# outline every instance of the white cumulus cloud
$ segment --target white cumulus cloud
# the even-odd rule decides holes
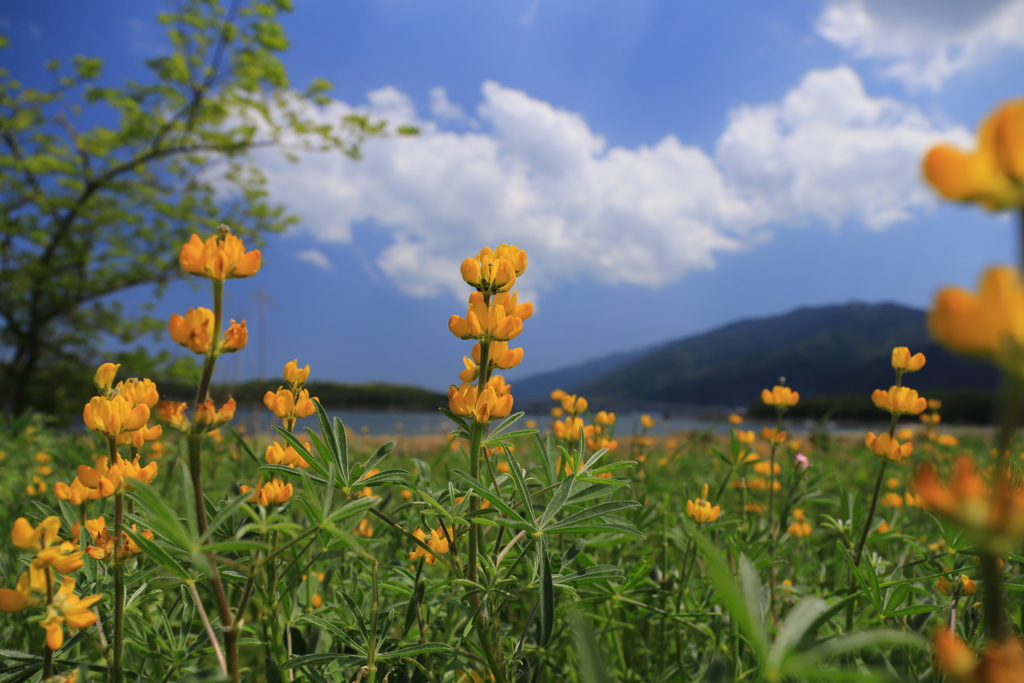
[[[330,270],[334,267],[327,256],[317,249],[309,249],[297,253],[296,257],[300,260],[311,264],[318,268],[325,270]]]
[[[440,121],[461,121],[466,118],[464,113],[459,105],[452,103],[448,98],[445,89],[441,87],[435,87],[429,91],[431,112],[436,119]]]
[[[512,241],[530,252],[530,285],[542,290],[563,279],[660,287],[694,270],[713,268],[717,255],[754,246],[778,225],[820,222],[833,226],[852,218],[876,230],[913,217],[932,202],[916,175],[921,153],[937,139],[968,140],[967,131],[931,119],[914,107],[891,99],[870,97],[853,70],[843,68],[812,72],[778,102],[739,108],[732,112],[713,154],[671,136],[633,148],[613,146],[590,128],[583,116],[493,82],[484,82],[477,112],[483,128],[457,133],[418,117],[409,98],[393,88],[371,93],[364,111],[421,127],[422,135],[369,141],[358,164],[336,156],[308,154],[295,166],[267,153],[261,157],[274,193],[302,217],[301,229],[322,241],[351,242],[353,225],[362,223],[387,232],[390,242],[378,256],[377,266],[404,291],[421,297],[448,291],[464,295],[457,264],[482,246]],[[320,114],[330,120],[351,109],[337,102]]]
[[[827,0],[816,23],[819,34],[852,52],[856,57],[880,59],[886,75],[900,80],[913,87],[938,88],[954,74],[991,59],[1003,50],[1024,48],[1024,0]]]

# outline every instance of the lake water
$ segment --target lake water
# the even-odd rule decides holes
[[[327,410],[331,418],[338,417],[354,433],[389,435],[403,434],[413,436],[434,434],[443,435],[452,431],[455,425],[440,412],[408,411]],[[728,423],[690,416],[648,412],[656,422],[649,435],[663,435],[704,430],[712,427],[716,433],[727,433]],[[261,405],[257,407],[240,406],[232,423],[236,428],[242,424],[249,433],[269,432],[272,426],[281,422]],[[639,420],[643,412],[617,413],[616,435],[621,438],[640,430]],[[516,425],[525,429],[526,420],[534,420],[541,429],[548,429],[553,419],[547,412],[528,413]],[[320,433],[315,415],[298,421],[297,431],[302,432],[306,426]],[[786,425],[795,432],[803,432],[812,426],[801,421],[797,424]],[[745,429],[758,429],[768,423],[752,421],[741,426]]]

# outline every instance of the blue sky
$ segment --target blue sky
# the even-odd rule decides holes
[[[469,345],[446,332],[448,315],[465,313],[466,286],[459,284],[457,264],[485,244],[516,242],[530,252],[530,265],[519,286],[537,305],[520,339],[526,358],[510,379],[700,332],[737,319],[781,313],[800,306],[860,301],[894,301],[924,308],[938,285],[953,283],[972,286],[984,265],[1012,260],[1017,247],[1012,220],[937,202],[917,177],[920,155],[939,139],[969,144],[976,124],[998,101],[1017,95],[1024,56],[1024,1],[806,0],[785,3],[644,1],[344,2],[305,0],[284,21],[292,46],[284,57],[291,79],[299,87],[320,76],[335,84],[327,116],[358,109],[422,127],[419,138],[370,142],[362,162],[318,155],[291,166],[274,153],[259,156],[275,197],[303,219],[289,234],[268,239],[264,269],[253,279],[229,282],[228,315],[250,321],[250,348],[222,364],[224,380],[274,374],[291,358],[312,364],[315,377],[355,382],[379,380],[442,388],[454,380]],[[43,77],[43,61],[80,53],[104,57],[110,82],[146,77],[141,61],[163,49],[157,2],[38,0],[0,9],[0,28],[13,39],[3,64],[29,82]],[[162,317],[208,302],[206,290],[183,283],[171,287],[156,309]],[[140,306],[150,294],[142,290],[125,296],[128,307]],[[268,293],[271,301],[261,316],[256,292]]]

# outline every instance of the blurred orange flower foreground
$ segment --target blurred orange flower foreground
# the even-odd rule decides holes
[[[1009,638],[1000,642],[988,642],[979,660],[967,645],[946,627],[940,627],[933,636],[933,646],[939,669],[951,679],[960,683],[1018,683],[1024,680],[1024,646],[1017,638]]]
[[[1005,103],[983,122],[978,133],[978,145],[976,150],[965,152],[950,145],[942,144],[931,149],[924,159],[923,172],[928,181],[945,198],[957,201],[979,203],[991,210],[1003,210],[1024,205],[1024,98]]]

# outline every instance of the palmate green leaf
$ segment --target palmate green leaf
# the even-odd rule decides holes
[[[378,448],[374,453],[363,465],[364,471],[370,471],[397,446],[395,441],[389,441]]]
[[[377,653],[376,658],[381,661],[386,661],[398,658],[407,657],[416,657],[425,654],[431,654],[439,652],[452,653],[457,650],[451,646],[436,642],[429,642],[410,646],[391,651]]]
[[[893,610],[897,610],[905,602],[910,590],[909,584],[902,584],[889,590],[886,597],[882,616],[891,616]]]
[[[326,653],[322,654],[314,654],[304,655],[290,659],[279,668],[286,670],[312,665],[320,666],[332,662],[338,662],[345,666],[350,666],[366,662],[366,656],[358,655],[335,653]]]
[[[531,496],[520,466],[507,444],[502,444],[509,466],[510,474],[518,493],[524,508],[527,519],[536,519],[536,514],[533,505]]]
[[[766,661],[768,653],[767,641],[761,620],[759,597],[754,601],[749,599],[756,590],[747,580],[742,591],[733,577],[732,573],[719,551],[689,520],[683,518],[683,523],[687,531],[696,544],[700,555],[704,558],[706,565],[705,573],[715,589],[715,597],[723,606],[737,626],[739,631],[753,649],[756,660],[762,663]],[[741,566],[745,564],[749,568],[749,562],[741,554]]]
[[[161,546],[129,528],[123,529],[128,535],[139,547],[147,557],[156,563],[161,567],[180,579],[185,580],[189,579],[188,573],[179,561],[170,556]]]
[[[471,429],[469,423],[465,418],[454,413],[448,409],[443,407],[438,409],[450,419],[454,422],[466,433],[467,437]]]
[[[314,470],[318,475],[326,480],[328,473],[326,464],[308,450],[305,446],[295,435],[278,425],[274,425],[274,430],[310,465],[310,469]],[[319,441],[313,433],[307,429],[314,444]]]
[[[618,591],[619,594],[623,594],[640,584],[644,579],[648,577],[654,565],[654,557],[644,557],[633,566],[622,585]]]
[[[453,470],[453,474],[464,482],[476,493],[490,502],[492,506],[507,516],[508,520],[501,520],[501,524],[523,529],[538,530],[536,524],[531,520],[525,520],[499,496],[496,495],[470,475],[459,470]]]
[[[317,616],[307,614],[298,618],[297,623],[308,623],[328,632],[337,639],[350,647],[365,658],[368,653],[366,647],[358,643],[353,639],[339,627]]]
[[[594,565],[568,574],[557,576],[553,578],[553,583],[557,585],[603,581],[622,577],[622,569],[614,565]]]
[[[539,523],[539,528],[543,529],[552,521],[557,513],[566,503],[571,493],[575,479],[572,473],[564,479],[556,489],[543,514]]]
[[[798,602],[789,613],[781,625],[769,652],[767,664],[768,678],[771,679],[782,671],[784,659],[802,640],[809,629],[826,609],[826,602],[822,599],[809,597]]]
[[[136,484],[133,491],[127,494],[135,500],[150,513],[143,523],[149,526],[156,534],[182,549],[188,549],[198,545],[198,539],[180,523],[177,512],[163,499],[153,486],[140,483]],[[191,483],[186,488],[191,492]]]
[[[604,516],[622,510],[642,507],[641,504],[635,501],[612,501],[593,506],[576,513],[568,516],[544,528],[545,531],[553,531],[562,526],[581,526],[581,522],[586,520]]]
[[[399,468],[395,468],[382,471],[369,477],[363,479],[359,479],[352,484],[353,487],[366,486],[370,487],[389,484],[406,485],[406,482],[401,478],[409,475],[409,471]]]
[[[554,464],[551,454],[551,435],[549,434],[546,441],[539,433],[534,435],[541,458],[544,473],[546,477],[546,483],[550,484],[556,480],[556,476]]]
[[[222,505],[217,514],[210,522],[206,531],[200,538],[200,543],[204,543],[208,541],[219,528],[230,519],[234,514],[252,495],[249,491],[239,495]]]
[[[229,425],[226,426],[242,449],[244,453],[258,465],[261,465],[262,463],[242,436]]]
[[[282,474],[293,477],[304,477],[323,485],[327,485],[329,483],[328,479],[314,475],[302,469],[284,465],[274,464],[265,464],[260,467],[260,471],[268,471]],[[330,476],[328,472],[325,476]]]
[[[506,430],[525,415],[525,412],[520,411],[505,418],[501,423],[496,426],[486,435],[485,440],[488,441],[496,441],[503,433]],[[527,432],[532,434],[534,430],[524,430]],[[511,435],[506,435],[502,438],[507,438]]]
[[[921,635],[904,631],[886,630],[871,630],[826,640],[812,648],[787,658],[781,674],[794,677],[803,677],[815,670],[824,662],[834,657],[872,647],[900,646],[923,650],[929,649],[929,641]]]
[[[883,614],[883,609],[881,591],[877,576],[869,562],[861,565],[859,567],[855,565],[852,557],[843,545],[841,541],[837,540],[836,542],[838,548],[846,559],[851,572],[866,595],[879,614]]]

